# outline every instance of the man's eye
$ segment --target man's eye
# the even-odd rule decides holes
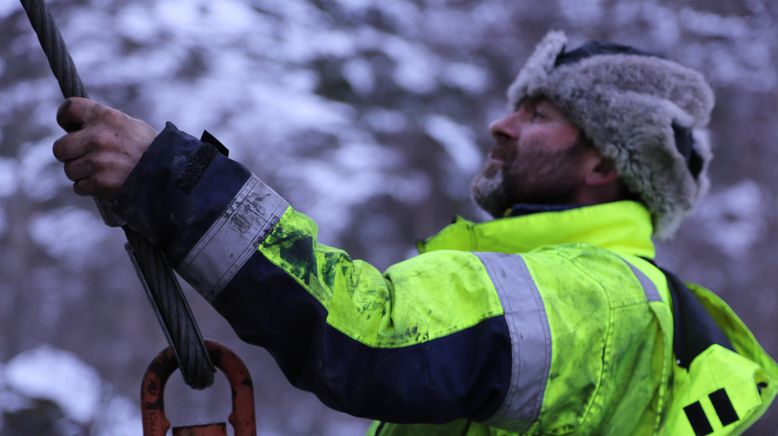
[[[543,120],[547,118],[545,114],[542,112],[536,109],[532,111],[532,116],[531,114],[532,120]]]

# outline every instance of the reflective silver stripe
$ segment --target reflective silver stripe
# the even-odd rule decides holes
[[[657,301],[662,301],[659,293],[657,288],[653,282],[639,269],[633,265],[629,262],[625,260],[625,261],[639,281],[644,290],[648,302]]]
[[[525,431],[539,417],[550,368],[551,356],[551,337],[545,309],[536,285],[524,261],[521,256],[498,253],[476,253],[484,265],[496,289],[502,304],[512,343],[512,370],[510,386],[504,402],[495,414],[486,423],[517,432]]]
[[[220,216],[184,258],[178,270],[183,277],[209,301],[213,301],[255,251],[268,232],[278,221],[288,206],[287,202],[264,183],[257,176],[252,175]]]

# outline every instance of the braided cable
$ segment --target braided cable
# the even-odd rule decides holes
[[[196,322],[180,286],[160,249],[155,246],[142,236],[125,225],[124,229],[128,242],[125,246],[136,269],[158,319],[178,361],[185,382],[192,388],[203,389],[212,385],[215,370],[208,353]]]
[[[185,381],[191,388],[200,389],[208,387],[213,383],[214,366],[209,356],[198,327],[178,282],[160,249],[124,224],[123,229],[128,241],[126,248],[170,345],[173,350]],[[88,98],[86,90],[80,79],[77,70],[51,14],[42,0],[20,0],[37,35],[40,43],[65,98],[74,97]],[[121,225],[121,220],[112,213],[104,203],[96,201],[101,214],[108,225],[115,226]]]
[[[54,21],[53,17],[48,11],[42,0],[20,0],[37,35],[40,43],[65,98],[74,97],[89,97],[81,81],[74,63],[67,49],[63,39]]]

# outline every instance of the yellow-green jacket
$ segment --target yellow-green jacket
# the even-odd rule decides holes
[[[382,435],[407,434],[662,434],[683,435],[712,431],[740,429],[762,414],[778,390],[778,369],[731,310],[710,292],[696,285],[682,294],[705,306],[741,357],[718,344],[691,354],[685,368],[675,360],[673,305],[665,275],[648,261],[654,256],[650,215],[639,203],[622,202],[500,219],[478,225],[461,219],[420,245],[422,254],[381,271],[341,250],[318,243],[316,225],[243,167],[218,153],[216,147],[182,133],[169,124],[146,152],[115,201],[115,211],[134,228],[159,244],[172,264],[229,321],[241,339],[267,348],[292,384],[315,393],[326,405],[353,414],[387,422],[374,424],[370,431]]]

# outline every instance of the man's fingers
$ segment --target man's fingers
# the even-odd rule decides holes
[[[77,181],[89,177],[94,171],[94,161],[88,157],[83,157],[81,158],[66,162],[64,166],[64,170],[67,178],[73,181]]]
[[[103,106],[92,100],[76,97],[72,97],[65,100],[58,109],[56,118],[59,125],[67,132],[72,132],[80,129],[95,118]]]
[[[73,185],[73,190],[77,195],[86,196],[94,196],[97,192],[96,185],[92,178],[85,178],[75,182]]]
[[[65,162],[80,158],[86,154],[90,149],[89,135],[92,133],[85,131],[77,131],[75,132],[69,133],[61,137],[54,142],[52,150],[56,159],[61,162]]]
[[[61,105],[57,114],[57,123],[69,132],[54,142],[52,151],[57,160],[65,163],[65,175],[74,182],[74,191],[81,195],[90,195],[110,199],[120,188],[156,135],[154,129],[144,122],[133,118],[119,111],[82,98],[69,98]]]
[[[93,172],[86,177],[75,181],[73,184],[73,189],[76,194],[84,196],[92,196],[106,199],[110,199],[111,195],[122,185],[117,185],[114,179],[112,179],[109,175]]]

